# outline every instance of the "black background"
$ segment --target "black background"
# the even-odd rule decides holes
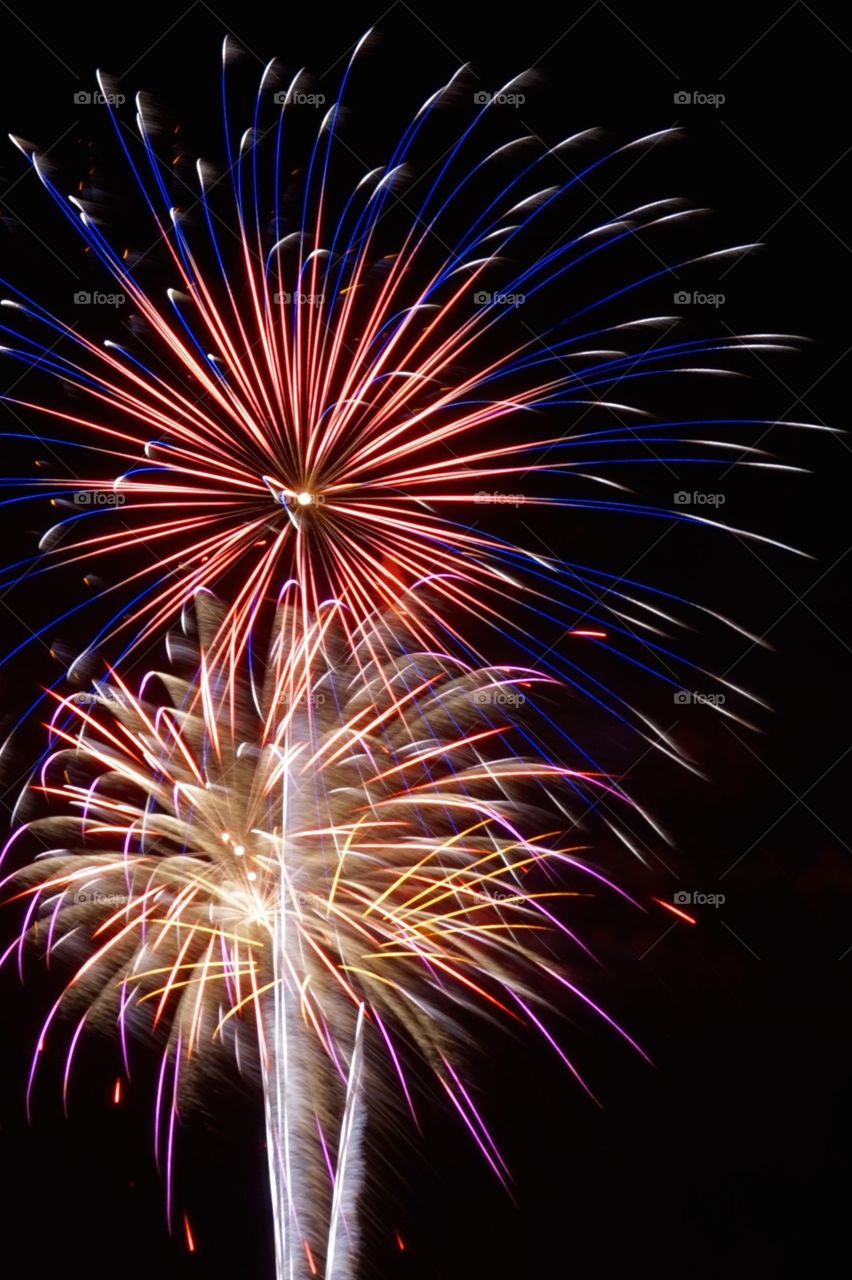
[[[807,550],[812,560],[675,528],[648,554],[641,574],[735,616],[773,648],[710,640],[708,659],[773,706],[757,720],[762,733],[731,732],[697,709],[656,708],[700,760],[709,782],[674,774],[651,760],[637,763],[631,785],[673,834],[669,879],[656,867],[640,890],[670,897],[675,887],[726,893],[724,908],[703,910],[694,929],[661,911],[587,922],[605,965],[587,984],[649,1049],[651,1069],[583,1019],[566,1032],[603,1105],[597,1109],[537,1044],[494,1041],[478,1064],[487,1111],[515,1174],[515,1209],[437,1100],[424,1104],[424,1139],[391,1138],[373,1199],[377,1219],[364,1260],[364,1276],[505,1277],[608,1274],[629,1263],[659,1273],[774,1275],[844,1250],[848,1179],[849,979],[852,963],[848,807],[847,521],[850,443],[842,437],[774,434],[770,446],[813,474],[732,485],[725,517]],[[845,428],[852,266],[847,121],[852,33],[834,6],[715,4],[712,9],[596,3],[563,9],[534,0],[519,6],[356,5],[339,12],[318,6],[90,4],[50,14],[17,3],[2,8],[1,126],[48,147],[95,133],[94,108],[76,108],[73,93],[92,86],[96,66],[123,76],[123,89],[149,88],[215,140],[220,39],[231,31],[259,68],[271,55],[335,78],[353,41],[372,24],[382,35],[358,109],[373,112],[377,136],[396,113],[400,122],[463,60],[490,90],[529,65],[541,73],[522,122],[560,133],[599,124],[621,139],[679,122],[686,139],[649,163],[646,198],[679,193],[715,212],[698,237],[701,245],[765,241],[766,249],[724,275],[725,307],[705,320],[710,329],[793,331],[813,339],[799,356],[752,364],[743,402],[760,413]],[[233,1087],[211,1086],[207,1117],[188,1118],[180,1144],[178,1202],[192,1222],[198,1250],[189,1256],[181,1230],[169,1239],[152,1161],[146,1063],[122,1107],[109,1105],[117,1065],[110,1045],[83,1050],[70,1120],[62,1119],[50,1063],[38,1091],[33,1127],[23,1118],[23,1082],[38,1020],[52,989],[32,964],[26,990],[4,977],[0,1152],[5,1245],[38,1277],[68,1266],[88,1277],[268,1275],[271,1259],[257,1099]],[[79,287],[77,250],[11,144],[0,159],[3,273],[55,297]],[[626,568],[653,537],[617,526],[602,535],[599,558]],[[43,650],[18,664],[0,690],[10,707],[46,676]],[[0,602],[9,643],[25,635],[27,591]],[[680,90],[726,95],[721,107],[674,104]],[[4,545],[13,559],[24,535],[19,514],[5,519]],[[568,544],[592,535],[580,522],[563,534]]]

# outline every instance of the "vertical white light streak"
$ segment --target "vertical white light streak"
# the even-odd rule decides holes
[[[363,1084],[364,1067],[363,1034],[365,1007],[362,1002],[359,1010],[347,1085],[346,1102],[341,1127],[333,1195],[327,1255],[326,1280],[353,1280],[356,1270],[359,1243],[358,1216],[358,1202],[363,1185],[364,1168],[363,1153],[363,1137],[366,1118]]]

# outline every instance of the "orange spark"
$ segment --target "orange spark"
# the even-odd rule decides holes
[[[696,925],[698,921],[672,904],[655,897],[651,899],[662,907],[686,922],[692,925]]]

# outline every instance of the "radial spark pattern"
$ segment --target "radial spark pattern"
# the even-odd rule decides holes
[[[599,686],[555,639],[575,629],[679,687],[679,658],[664,634],[675,600],[579,562],[567,563],[527,527],[539,506],[709,523],[696,510],[648,505],[621,478],[627,464],[774,465],[747,441],[752,424],[735,419],[660,421],[629,398],[656,376],[711,371],[747,350],[770,351],[787,343],[774,335],[678,340],[668,305],[685,262],[662,259],[666,231],[691,212],[675,197],[615,210],[591,196],[592,184],[667,139],[668,131],[610,148],[588,131],[547,144],[512,123],[499,95],[485,105],[464,68],[423,103],[381,165],[358,159],[340,105],[355,73],[358,47],[344,75],[338,99],[319,110],[301,74],[288,84],[272,62],[265,70],[245,130],[235,130],[225,94],[225,170],[191,159],[145,94],[137,98],[136,132],[115,103],[114,85],[100,77],[106,109],[154,234],[144,253],[129,247],[92,189],[65,198],[61,179],[32,145],[15,140],[130,312],[103,345],[19,292],[7,298],[6,354],[61,381],[73,399],[6,397],[21,421],[46,415],[46,445],[66,461],[67,472],[38,482],[34,497],[67,510],[41,541],[48,560],[12,566],[12,575],[77,564],[106,575],[118,612],[100,634],[122,633],[132,647],[169,624],[200,586],[214,587],[229,603],[224,634],[210,661],[237,662],[256,617],[289,577],[301,583],[309,612],[330,596],[344,602],[352,636],[375,607],[394,609],[410,586],[429,577],[436,603],[409,643],[473,654],[484,623],[617,714],[643,727],[620,697]],[[629,244],[640,248],[620,286],[589,297],[588,275],[600,266],[608,279]],[[463,114],[459,135],[438,151],[438,125],[456,108]],[[305,115],[319,119],[316,139],[303,146]]]
[[[560,921],[559,900],[575,892],[620,891],[560,837],[576,788],[608,788],[607,779],[519,756],[511,746],[513,709],[540,679],[528,671],[468,668],[444,653],[404,651],[390,623],[374,626],[354,657],[336,608],[328,608],[293,653],[290,609],[280,610],[269,664],[239,686],[152,672],[135,696],[117,674],[93,693],[60,701],[52,726],[53,749],[34,789],[47,795],[53,812],[24,827],[47,851],[10,878],[29,907],[15,952],[33,940],[50,960],[74,959],[73,974],[47,1020],[40,1047],[60,1009],[76,1015],[64,1076],[67,1090],[75,1047],[86,1024],[117,1023],[126,1055],[128,1032],[161,1032],[165,1042],[158,1106],[158,1142],[169,1165],[180,1093],[226,1049],[247,1069],[259,1054],[266,1101],[280,1274],[299,1274],[353,1255],[365,1075],[380,1051],[397,1070],[402,1096],[412,1098],[400,1061],[414,1047],[428,1062],[498,1176],[506,1169],[465,1085],[459,1053],[477,1012],[536,1027],[574,1072],[553,1033],[548,1006],[559,992],[592,1004],[561,969],[545,938],[568,928]],[[200,657],[181,659],[204,674],[204,653],[220,627],[222,609],[200,599]]]

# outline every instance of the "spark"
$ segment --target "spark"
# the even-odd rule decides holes
[[[697,925],[697,920],[674,905],[665,901],[665,900],[654,897],[652,900],[665,909],[691,925]]]

